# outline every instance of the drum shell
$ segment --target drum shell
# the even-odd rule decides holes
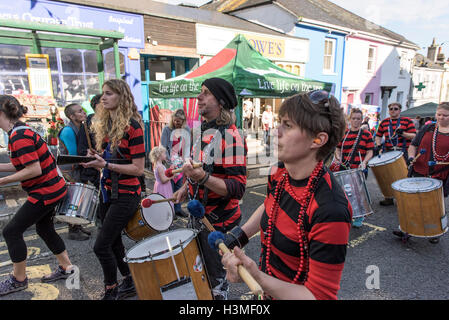
[[[59,221],[77,225],[87,224],[94,221],[99,200],[99,191],[93,186],[81,183],[67,182],[66,184],[67,190],[67,194],[59,204],[57,205],[55,219]]]
[[[163,299],[159,288],[177,280],[177,277],[172,259],[169,257],[162,259],[153,259],[149,256],[145,261],[141,261],[125,258],[129,266],[134,282],[138,296],[140,300],[161,300]],[[196,236],[187,243],[183,243],[183,250],[174,256],[175,263],[180,277],[186,276],[191,278],[195,289],[196,294],[199,300],[212,300],[212,295],[203,261],[203,267],[200,272],[193,269],[197,261],[198,256],[203,260],[197,243]],[[168,236],[171,232],[167,232],[157,235],[163,237]],[[184,299],[180,296],[180,300]]]
[[[408,173],[407,166],[403,156],[401,156],[389,163],[372,166],[368,162],[368,165],[371,169],[375,177],[380,189],[382,193],[385,198],[394,198],[394,193],[391,184],[396,181],[402,179],[406,178]]]
[[[335,172],[333,174],[345,192],[351,204],[353,212],[353,218],[363,217],[374,213],[371,207],[370,200],[365,180],[363,173],[361,169],[352,169],[348,170]]]
[[[442,219],[445,215],[443,192],[442,186],[438,188],[430,191],[410,193],[412,192],[405,192],[393,189],[397,204],[399,222],[401,231],[405,232],[412,236],[421,237],[433,237],[442,235],[447,231],[447,227],[442,225]]]
[[[158,231],[150,227],[145,221],[142,215],[142,211],[140,207],[139,208],[131,219],[128,223],[124,231],[127,236],[131,239],[135,241],[140,241],[146,238],[154,235],[158,233]]]

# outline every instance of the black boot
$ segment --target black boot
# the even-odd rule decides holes
[[[121,300],[126,298],[131,297],[136,295],[136,291],[133,280],[131,275],[127,275],[118,286],[118,289],[117,300]]]

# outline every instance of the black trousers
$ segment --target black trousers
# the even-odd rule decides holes
[[[27,200],[17,212],[9,223],[5,227],[3,230],[3,236],[7,245],[9,254],[12,262],[17,263],[24,261],[27,257],[27,249],[23,234],[27,229],[33,225],[36,225],[36,232],[43,240],[52,253],[56,255],[62,253],[66,248],[62,239],[55,230],[53,219],[56,207],[60,201],[47,205],[41,200],[34,204]]]
[[[117,267],[123,277],[130,274],[130,270],[127,263],[123,260],[125,256],[125,249],[122,240],[122,232],[139,207],[140,200],[140,196],[136,194],[119,194],[118,199],[110,199],[111,194],[108,192],[109,198],[109,202],[104,204],[101,198],[99,208],[100,218],[102,222],[102,226],[98,234],[94,247],[94,251],[100,263],[103,270],[105,285],[109,286],[117,283]]]

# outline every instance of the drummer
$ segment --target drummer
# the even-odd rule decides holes
[[[397,150],[402,151],[406,161],[408,159],[407,150],[412,140],[416,135],[416,129],[413,122],[409,117],[400,117],[402,106],[399,102],[395,102],[388,105],[389,116],[380,123],[375,138],[375,148],[380,151],[381,147],[383,152],[387,152]],[[387,206],[393,205],[394,203],[392,198],[386,198],[380,202],[380,205]],[[382,138],[386,139],[382,146]]]
[[[68,278],[74,271],[67,252],[64,242],[55,230],[53,220],[55,209],[67,193],[67,189],[64,180],[58,173],[56,163],[45,141],[27,125],[19,120],[26,112],[26,108],[20,105],[19,101],[12,96],[0,95],[0,128],[7,132],[9,137],[8,149],[10,153],[11,163],[0,163],[0,172],[14,172],[7,176],[0,178],[0,186],[16,182],[22,182],[22,187],[28,194],[27,200],[17,212],[3,230],[3,234],[13,266],[13,272],[8,278],[0,283],[0,296],[19,291],[24,290],[28,287],[28,279],[26,273],[27,248],[22,234],[31,226],[35,224],[37,233],[56,257],[58,261],[58,266],[52,274],[42,277],[41,282],[50,282]]]
[[[362,124],[363,114],[361,110],[357,108],[352,108],[349,116],[350,128],[346,130],[344,137],[337,147],[334,156],[335,160],[341,165],[333,167],[332,171],[338,171],[350,169],[355,169],[359,168],[365,172],[365,177],[367,177],[367,171],[366,169],[368,161],[373,157],[374,142],[371,132],[361,127]],[[365,217],[360,217],[353,220],[352,226],[356,227],[360,227]]]
[[[238,247],[234,247],[234,254],[227,253],[223,255],[223,264],[227,270],[227,278],[233,282],[240,281],[237,271],[237,265],[242,264],[260,285],[268,298],[294,300],[317,299],[337,299],[349,236],[352,211],[344,192],[333,176],[323,164],[323,160],[340,141],[344,133],[346,124],[339,102],[326,91],[319,90],[306,94],[299,94],[286,99],[282,104],[279,111],[280,124],[277,129],[279,162],[272,167],[268,178],[267,195],[264,201],[241,228],[248,239],[260,232],[261,250],[259,266]],[[296,144],[297,148],[290,148],[293,140]]]
[[[102,222],[102,227],[99,231],[94,247],[94,251],[103,269],[105,292],[102,300],[115,300],[135,295],[136,291],[128,264],[124,262],[125,250],[121,236],[122,232],[139,207],[142,188],[138,177],[143,175],[145,154],[142,119],[137,110],[132,93],[127,83],[120,79],[110,79],[104,83],[101,102],[96,111],[92,124],[96,147],[103,152],[103,157],[89,149],[88,156],[95,156],[96,160],[83,164],[83,167],[92,167],[98,169],[102,169],[100,210]],[[124,158],[129,160],[129,164],[120,164],[107,161],[108,158]],[[118,286],[117,277],[117,268],[123,276],[123,280]]]
[[[413,140],[408,150],[408,164],[411,164],[416,157],[416,162],[413,163],[411,174],[412,177],[429,177],[441,180],[443,181],[444,196],[447,197],[449,193],[449,165],[439,165],[429,166],[429,161],[442,162],[449,162],[449,102],[442,102],[437,107],[435,116],[436,122],[424,126],[419,132]],[[437,243],[440,238],[432,238],[428,240],[433,243]],[[418,158],[421,150],[426,150]]]

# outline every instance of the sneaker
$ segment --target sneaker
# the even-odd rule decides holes
[[[81,224],[79,227],[80,232],[81,232],[89,236],[91,235],[91,231],[89,231],[82,226]]]
[[[113,287],[115,288],[106,289],[105,287],[105,293],[102,299],[100,300],[117,300],[118,294],[118,286]]]
[[[137,294],[135,286],[131,275],[127,276],[126,276],[118,286],[117,300],[121,300],[126,298],[135,296]]]
[[[430,238],[429,241],[430,243],[435,244],[439,243],[439,237],[434,237],[436,238]]]
[[[0,296],[2,296],[15,292],[27,289],[28,287],[28,278],[21,282],[19,281],[11,274],[8,279],[4,280],[5,281],[0,282]]]
[[[387,198],[379,202],[380,205],[385,206],[389,206],[394,205],[394,202],[392,198]]]
[[[403,238],[405,235],[406,234],[399,230],[394,230],[392,233],[396,236]]]
[[[359,217],[361,218],[355,218],[352,223],[352,226],[356,228],[358,228],[362,227],[362,222],[364,221],[364,217]]]
[[[90,237],[86,234],[82,232],[81,226],[77,225],[69,225],[69,228],[68,239],[72,240],[81,241],[88,240]]]
[[[74,273],[74,270],[72,270],[68,271],[64,270],[62,266],[58,266],[50,275],[45,276],[41,278],[41,282],[47,283],[56,281],[62,279],[67,279],[70,275]]]

